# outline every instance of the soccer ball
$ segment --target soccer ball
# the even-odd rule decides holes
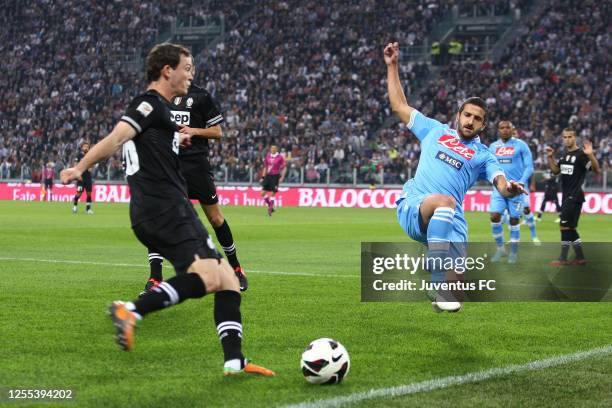
[[[341,382],[348,373],[350,368],[350,361],[348,353],[344,346],[340,343],[330,338],[321,338],[311,342],[306,348],[301,357],[301,366],[302,372],[306,380],[313,384],[336,384]]]

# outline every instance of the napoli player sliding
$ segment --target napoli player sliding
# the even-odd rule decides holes
[[[284,158],[278,151],[278,147],[275,145],[271,145],[270,149],[270,153],[267,154],[264,160],[264,165],[261,196],[266,198],[264,200],[268,207],[268,215],[271,216],[274,211],[274,199],[275,195],[278,190],[278,186],[283,180],[286,173],[286,164]],[[267,193],[270,193],[269,197]]]
[[[499,164],[509,178],[518,180],[524,187],[533,173],[533,162],[531,153],[526,143],[519,139],[512,137],[513,129],[511,122],[503,120],[498,123],[498,128],[500,139],[490,145],[489,150],[496,158]],[[509,198],[503,197],[495,188],[491,196],[490,207],[492,232],[498,249],[490,261],[498,262],[505,253],[503,232],[501,218],[505,210],[509,212],[510,236],[510,254],[508,258],[508,263],[517,263],[518,244],[520,240],[520,226],[519,222],[523,209],[524,203],[523,196]]]
[[[462,203],[466,192],[479,179],[485,179],[493,183],[503,197],[512,197],[521,194],[523,190],[519,183],[512,181],[508,182],[494,155],[479,140],[478,135],[486,126],[486,103],[480,98],[472,97],[462,103],[456,116],[457,130],[425,116],[408,104],[400,82],[398,66],[399,47],[398,43],[389,43],[384,50],[384,59],[387,66],[388,93],[392,110],[410,129],[421,143],[421,154],[415,177],[407,182],[397,203],[397,220],[409,237],[416,241],[426,244],[428,248],[428,257],[443,257],[449,254],[450,243],[466,243],[468,239],[467,225],[463,212]],[[432,304],[436,311],[457,311],[462,307],[459,301],[439,301],[435,299]],[[433,280],[442,276],[446,271],[431,268]]]

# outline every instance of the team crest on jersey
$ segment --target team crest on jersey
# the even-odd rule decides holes
[[[175,105],[179,105],[181,103],[182,97],[175,97],[174,102]]]
[[[475,151],[466,146],[462,143],[460,141],[457,137],[450,135],[443,135],[438,139],[437,143],[442,145],[465,158],[465,159],[470,160],[474,157]]]
[[[437,155],[436,153],[436,158],[451,166],[458,170],[462,168],[463,164],[460,160],[456,159],[449,155],[441,151],[438,151]]]
[[[193,104],[193,99],[194,98],[191,97],[187,98],[186,103],[186,107],[190,109]]]
[[[496,148],[495,155],[498,156],[514,156],[515,150],[515,148],[511,146],[501,146]]]

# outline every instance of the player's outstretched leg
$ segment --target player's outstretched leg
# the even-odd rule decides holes
[[[143,291],[139,295],[141,298],[144,294],[158,286],[163,280],[163,276],[162,272],[163,266],[163,257],[155,250],[148,248],[148,259],[150,267],[150,276],[146,283]]]
[[[117,301],[110,306],[110,314],[117,331],[116,339],[121,348],[129,352],[134,346],[134,335],[136,324],[148,314],[180,303],[190,298],[200,298],[209,293],[215,293],[215,321],[225,355],[224,374],[253,373],[269,376],[275,375],[272,371],[252,364],[242,355],[241,345],[242,333],[242,323],[240,311],[240,295],[238,281],[226,260],[222,259],[209,258],[196,260],[184,274],[180,274],[162,283],[157,287],[137,300],[125,303]]]
[[[443,260],[449,256],[450,242],[451,236],[453,229],[453,220],[455,213],[456,202],[452,197],[438,194],[434,194],[429,196],[421,203],[420,214],[423,220],[427,225],[427,243],[428,249],[426,262],[428,270],[432,273],[432,282],[440,282],[444,281],[446,272],[443,266]],[[442,311],[457,312],[461,307],[461,303],[449,293],[438,293],[432,302],[432,306],[435,311]]]
[[[208,205],[202,204],[202,207],[207,217],[215,232],[217,239],[223,250],[235,274],[239,281],[240,287],[240,291],[246,291],[248,288],[248,281],[245,273],[237,257],[237,250],[230,227],[223,215],[218,204]]]

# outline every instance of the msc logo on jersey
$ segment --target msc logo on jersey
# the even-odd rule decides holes
[[[178,125],[189,125],[190,123],[190,112],[180,111],[171,111],[171,117],[172,121],[176,123]]]
[[[571,175],[573,174],[574,166],[575,165],[561,164],[560,169],[560,173],[566,175]]]
[[[463,164],[460,160],[456,159],[441,151],[438,151],[437,155],[436,153],[436,158],[453,167],[458,170],[462,169]]]
[[[474,157],[475,151],[464,145],[460,141],[457,137],[450,135],[443,135],[438,139],[437,143],[442,145],[465,158],[465,159],[470,160]]]
[[[496,156],[514,156],[515,152],[515,148],[511,146],[502,146],[496,148],[495,153]]]

